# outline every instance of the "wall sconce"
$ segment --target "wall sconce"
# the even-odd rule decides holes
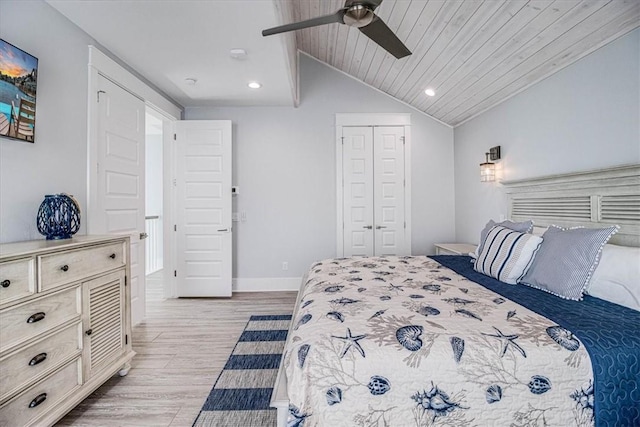
[[[486,157],[486,161],[480,164],[481,182],[490,182],[495,181],[495,163],[493,163],[489,160],[500,160],[500,146],[496,146],[491,148],[490,148],[489,152],[485,153]]]

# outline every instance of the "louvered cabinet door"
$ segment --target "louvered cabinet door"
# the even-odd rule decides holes
[[[125,332],[125,270],[120,270],[84,283],[83,287],[84,341],[83,357],[85,380],[90,378],[104,368],[110,367],[115,360],[122,356],[126,349]]]

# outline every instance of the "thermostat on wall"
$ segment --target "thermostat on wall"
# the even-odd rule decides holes
[[[232,186],[232,187],[231,191],[232,195],[236,195],[239,194],[239,187],[237,186]]]

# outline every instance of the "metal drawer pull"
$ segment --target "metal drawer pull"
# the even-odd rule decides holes
[[[45,313],[43,312],[39,312],[32,315],[27,319],[27,323],[29,323],[29,324],[38,322],[44,319],[45,319]]]
[[[43,393],[39,395],[32,400],[29,405],[29,408],[34,408],[41,404],[42,403],[47,399],[47,393]]]
[[[387,228],[386,226],[376,226],[376,229],[380,229]]]
[[[366,225],[368,226],[363,226],[364,229],[371,229],[374,227],[370,225]]]
[[[63,265],[61,268],[62,271],[67,272],[69,270],[69,266],[67,265]]]
[[[0,284],[3,288],[6,288],[10,286],[11,282],[11,281],[7,279],[8,280],[3,280]]]
[[[85,333],[87,336],[91,336],[93,332],[92,329],[87,329],[89,330],[85,331]]]
[[[39,364],[47,359],[47,353],[40,353],[32,358],[29,363],[29,366],[34,366]]]
[[[109,255],[109,258],[114,259],[116,258],[116,254],[115,253],[111,253],[113,254]]]

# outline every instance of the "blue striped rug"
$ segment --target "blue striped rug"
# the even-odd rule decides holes
[[[261,316],[251,316],[231,355],[214,385],[198,416],[194,422],[192,427],[237,427],[260,427],[276,425],[276,410],[269,407],[270,400],[292,315],[263,315]]]

